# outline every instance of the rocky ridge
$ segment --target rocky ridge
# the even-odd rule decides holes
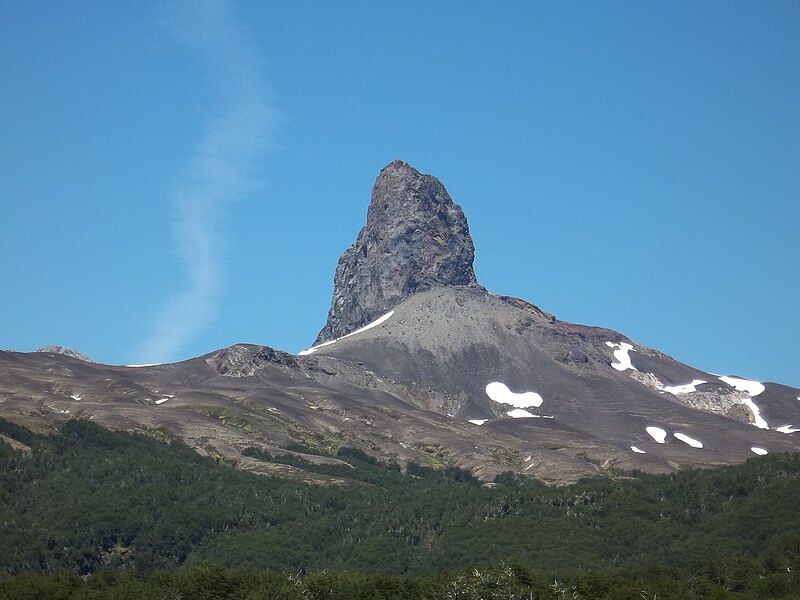
[[[76,350],[57,345],[50,345],[38,348],[35,352],[58,354],[86,362],[92,363],[96,362],[84,354]]]

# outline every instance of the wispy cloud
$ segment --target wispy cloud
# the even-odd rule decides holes
[[[204,138],[198,143],[188,168],[174,194],[174,233],[177,253],[182,263],[184,281],[182,287],[165,301],[157,311],[151,331],[140,346],[139,357],[144,362],[166,362],[175,359],[178,352],[213,321],[219,309],[224,284],[223,265],[224,244],[221,222],[234,203],[248,196],[262,186],[260,167],[272,136],[275,115],[267,101],[257,47],[246,30],[237,22],[230,3],[209,0],[171,5],[165,16],[168,29],[189,46],[206,67],[208,78],[221,110],[208,125]]]

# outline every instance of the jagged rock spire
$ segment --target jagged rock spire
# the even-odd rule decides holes
[[[466,219],[460,206],[453,202],[442,183],[433,176],[421,173],[403,161],[396,160],[383,167],[373,187],[366,223],[355,242],[339,259],[334,280],[334,292],[327,322],[317,337],[316,344],[340,337],[370,322],[415,293],[439,286],[477,285],[473,268],[474,248]]]

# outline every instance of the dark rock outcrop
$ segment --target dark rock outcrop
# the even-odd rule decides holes
[[[542,310],[537,306],[521,299],[510,296],[497,296],[502,300],[507,303],[523,310],[531,314],[536,318],[543,319],[552,324],[556,322],[555,316]]]
[[[213,353],[206,358],[206,363],[222,375],[230,377],[251,377],[267,369],[271,366],[296,367],[297,363],[293,356],[287,353],[267,346],[244,344],[237,344]]]
[[[413,294],[439,286],[466,286],[477,285],[473,268],[474,248],[465,216],[460,207],[453,202],[442,183],[431,175],[423,174],[404,162],[394,161],[381,170],[373,187],[366,223],[355,242],[339,259],[334,280],[334,292],[328,318],[315,343],[319,343],[343,336],[371,322]]]

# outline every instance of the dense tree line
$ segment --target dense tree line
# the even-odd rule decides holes
[[[267,571],[225,568],[215,563],[203,563],[175,571],[155,571],[139,575],[129,572],[106,571],[86,578],[64,573],[57,575],[25,574],[0,579],[0,599],[27,600],[132,600],[153,599],[176,600],[633,600],[690,600],[699,599],[726,600],[796,600],[798,596],[798,578],[777,564],[750,559],[727,559],[705,562],[692,568],[679,569],[650,566],[635,568],[621,568],[572,575],[559,579],[517,563],[502,563],[494,567],[465,570],[459,573],[421,577],[333,572],[320,572],[300,576]]]
[[[87,422],[69,421],[54,435],[40,436],[0,420],[0,431],[31,446],[31,453],[17,452],[0,442],[0,570],[9,575],[0,584],[0,593],[10,597],[195,597],[181,593],[205,577],[222,586],[220,594],[205,597],[332,598],[446,597],[463,598],[570,598],[574,592],[584,598],[671,597],[798,598],[796,573],[800,566],[800,455],[769,455],[735,467],[662,476],[643,475],[596,479],[557,489],[505,473],[494,487],[484,486],[463,469],[434,470],[417,465],[384,464],[358,449],[341,448],[337,457],[351,465],[315,465],[296,455],[269,456],[256,447],[245,452],[258,459],[280,461],[351,480],[351,485],[317,486],[245,473],[199,455],[183,445],[158,441],[145,436],[109,431]]]

